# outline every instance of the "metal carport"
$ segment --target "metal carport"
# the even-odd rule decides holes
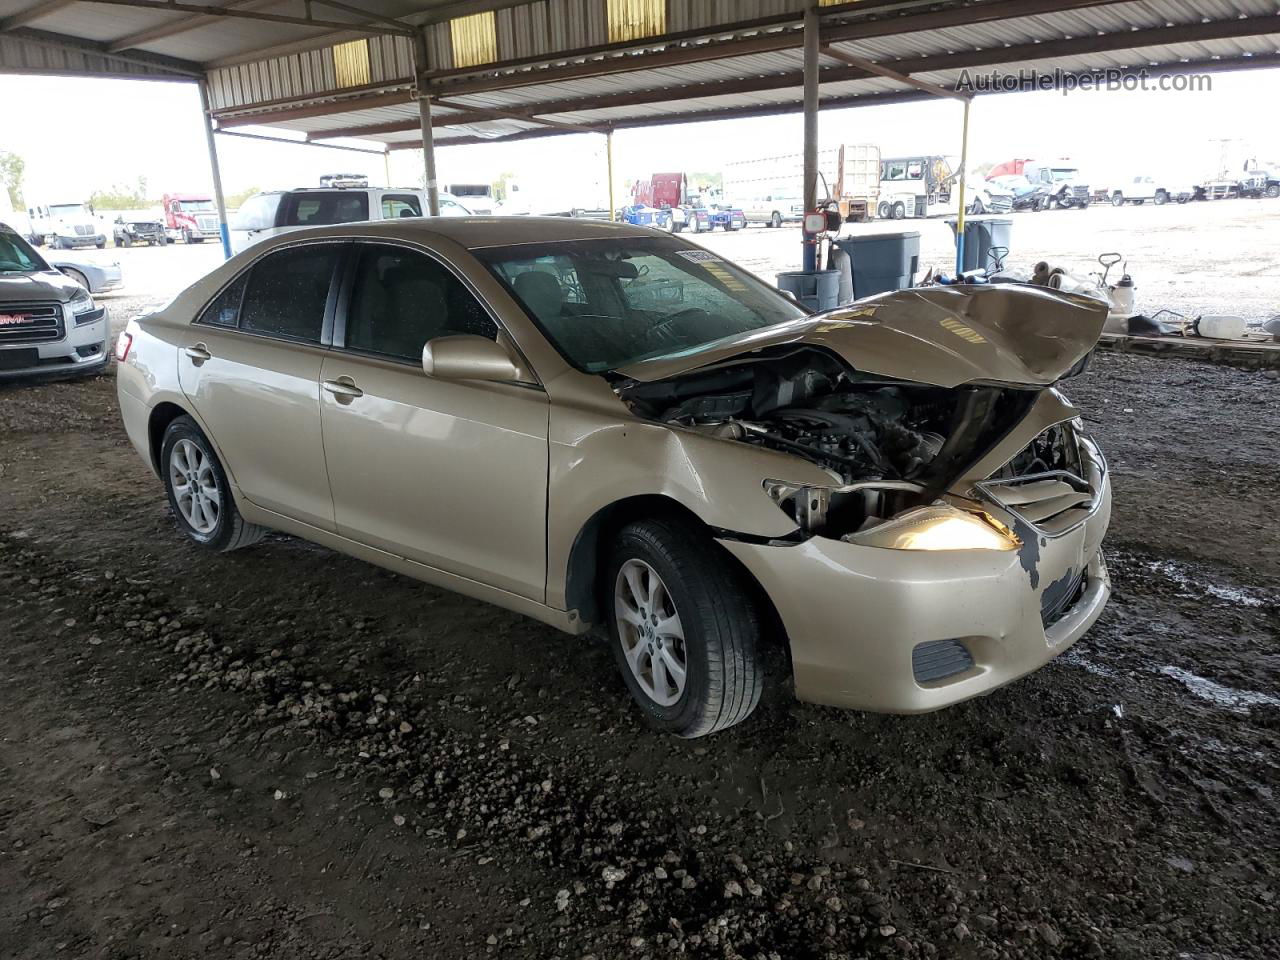
[[[482,0],[223,0],[219,4],[157,0],[0,0],[0,71],[181,80],[200,82],[206,111],[218,131],[252,125],[302,133],[312,143],[351,137],[381,142],[388,149],[423,149],[432,208],[436,205],[434,145],[487,142],[789,112],[806,107],[806,155],[816,155],[818,109],[908,101],[954,90],[965,71],[1092,72],[1109,69],[1166,74],[1280,66],[1280,4],[1273,0],[875,0],[809,3],[800,0]],[[808,162],[805,177],[805,203],[813,205],[817,162]],[[211,132],[210,153],[225,239],[225,218]]]

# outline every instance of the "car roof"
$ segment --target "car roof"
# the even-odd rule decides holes
[[[664,231],[601,220],[577,219],[565,217],[488,216],[406,218],[318,227],[282,235],[296,240],[311,235],[333,238],[348,235],[358,237],[376,236],[413,241],[444,238],[469,249],[504,246],[515,244],[632,237],[651,237]]]

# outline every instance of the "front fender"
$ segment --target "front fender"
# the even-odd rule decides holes
[[[681,505],[710,527],[756,538],[783,538],[796,531],[796,524],[765,494],[762,483],[767,478],[802,484],[831,484],[832,476],[809,461],[737,441],[720,439],[691,430],[586,411],[552,407],[548,500],[548,604],[564,609],[569,560],[580,531],[599,511],[619,501],[641,496],[663,496]]]

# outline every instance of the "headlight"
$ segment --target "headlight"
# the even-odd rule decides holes
[[[965,512],[946,505],[934,505],[912,509],[871,529],[844,537],[847,542],[876,547],[910,550],[1012,550],[1019,546],[1017,538],[993,519]]]
[[[74,318],[93,311],[97,308],[90,294],[82,289],[81,291],[76,294],[68,304]]]

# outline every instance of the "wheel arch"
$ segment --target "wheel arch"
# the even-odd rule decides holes
[[[603,626],[604,611],[601,599],[607,586],[603,581],[607,568],[604,559],[611,538],[627,524],[634,521],[660,517],[677,518],[701,530],[711,541],[724,534],[710,526],[692,510],[673,498],[662,494],[640,494],[619,499],[599,509],[582,525],[574,539],[567,562],[566,577],[566,598],[568,609],[577,611],[583,625]],[[762,618],[766,643],[776,643],[789,650],[789,644],[781,618],[773,602],[756,577],[735,557],[717,543],[716,548],[726,564],[734,570],[756,603]]]
[[[148,446],[152,463],[158,475],[163,473],[160,457],[161,448],[165,432],[171,423],[181,416],[192,416],[191,412],[171,401],[162,401],[153,407],[148,418]]]

